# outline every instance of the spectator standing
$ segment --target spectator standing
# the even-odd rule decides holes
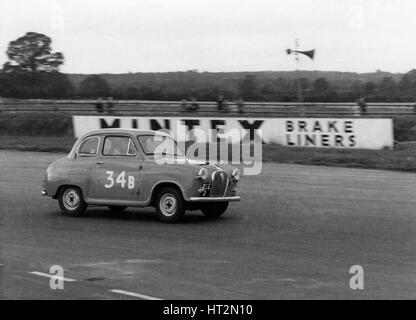
[[[106,108],[107,114],[113,114],[114,102],[112,97],[108,97],[107,99]]]
[[[237,109],[238,113],[244,113],[244,101],[241,97],[239,100],[238,98],[236,105],[237,103]]]
[[[104,105],[103,100],[102,98],[98,98],[98,99],[95,106],[96,110],[98,113],[102,113],[104,110]]]
[[[219,110],[223,110],[223,105],[224,99],[223,95],[221,95],[218,97],[217,104],[217,109]]]
[[[199,109],[199,105],[196,98],[194,97],[192,97],[191,100],[191,105],[190,110],[195,111]]]
[[[229,111],[230,107],[230,105],[228,101],[229,100],[224,100],[222,104],[222,110],[227,111]]]
[[[367,112],[367,106],[366,102],[364,98],[360,98],[357,102],[357,103],[360,108],[361,117],[362,116],[364,116]]]
[[[188,101],[186,99],[182,99],[181,101],[181,105],[184,111],[188,111]]]

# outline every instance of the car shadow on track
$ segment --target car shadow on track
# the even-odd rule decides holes
[[[105,207],[92,207],[87,209],[82,217],[77,218],[65,216],[59,211],[55,211],[52,215],[57,217],[60,216],[64,218],[75,219],[101,219],[121,221],[147,222],[152,223],[162,223],[157,218],[153,208],[127,208],[123,213],[115,213]],[[204,224],[202,223],[212,224],[228,222],[236,219],[235,216],[230,216],[226,214],[223,216],[216,219],[210,219],[206,217],[198,211],[187,211],[183,218],[177,223],[182,224]]]

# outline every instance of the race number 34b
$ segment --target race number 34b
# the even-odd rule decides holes
[[[114,171],[106,171],[107,179],[107,183],[103,186],[108,189],[112,188],[117,184],[121,186],[121,188],[124,188],[133,189],[135,185],[135,180],[134,176],[126,176],[126,175],[125,171],[122,171],[115,179],[114,176]]]

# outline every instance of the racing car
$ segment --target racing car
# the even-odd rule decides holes
[[[160,221],[171,223],[179,221],[187,210],[201,210],[204,215],[210,218],[217,218],[226,211],[230,202],[241,200],[237,193],[237,184],[240,179],[240,169],[230,165],[188,159],[178,147],[173,137],[167,133],[149,130],[108,128],[92,131],[78,138],[68,156],[52,163],[47,169],[41,194],[58,200],[60,209],[68,216],[82,216],[88,206],[107,206],[110,210],[120,213],[128,207],[155,207],[156,215]]]

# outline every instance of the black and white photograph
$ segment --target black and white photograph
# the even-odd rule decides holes
[[[0,0],[0,300],[129,300],[148,305],[157,319],[254,318],[264,311],[261,301],[294,300],[411,300],[416,299],[416,44],[414,40],[416,3],[409,0],[77,0]]]

